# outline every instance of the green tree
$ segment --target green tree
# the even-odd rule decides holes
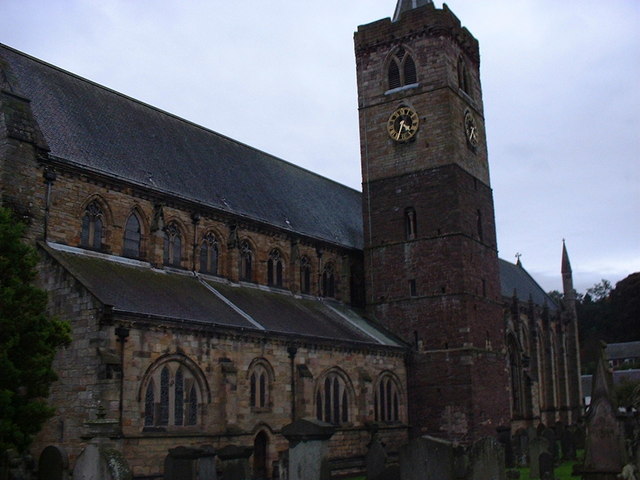
[[[8,209],[0,208],[0,464],[5,451],[12,448],[22,452],[29,446],[33,436],[53,413],[53,409],[46,404],[49,388],[56,376],[52,368],[52,361],[58,348],[70,342],[70,329],[68,324],[46,314],[47,294],[33,285],[36,276],[37,252],[22,241],[24,225],[14,220]]]

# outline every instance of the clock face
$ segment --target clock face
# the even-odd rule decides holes
[[[477,147],[479,143],[479,133],[477,125],[473,116],[468,110],[465,114],[464,123],[464,127],[467,140],[472,147]]]
[[[406,142],[415,136],[419,126],[419,118],[416,112],[412,109],[408,107],[401,107],[391,114],[387,123],[387,129],[390,137],[397,142]]]

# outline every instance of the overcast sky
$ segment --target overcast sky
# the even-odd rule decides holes
[[[452,0],[447,4],[479,41],[487,134],[500,256],[512,262],[518,252],[526,269],[548,290],[561,288],[560,269],[562,238],[566,239],[579,293],[605,277],[613,283],[640,269],[640,0]],[[353,31],[360,25],[393,15],[396,0],[246,0],[242,2],[207,0],[0,0],[0,41],[43,60],[360,190],[360,167]]]

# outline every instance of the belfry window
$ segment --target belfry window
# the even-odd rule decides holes
[[[218,258],[219,254],[218,247],[218,243],[215,235],[211,231],[205,235],[201,244],[200,253],[200,271],[205,273],[218,274]]]
[[[410,54],[406,52],[403,48],[399,48],[392,57],[389,63],[387,72],[388,78],[388,89],[393,89],[417,83],[417,71],[415,62]]]
[[[140,257],[141,243],[141,231],[140,222],[136,214],[132,213],[128,219],[125,226],[123,255],[127,257],[138,258]]]
[[[268,272],[268,283],[270,286],[283,287],[283,262],[279,250],[275,249],[270,251],[267,268]]]
[[[92,201],[86,208],[82,220],[81,243],[81,247],[100,250],[102,246],[103,218],[103,213],[100,207],[96,201]]]
[[[241,243],[240,248],[240,280],[247,281],[252,281],[253,279],[252,275],[253,275],[252,269],[253,255],[250,244],[246,240]]]
[[[310,261],[308,257],[305,256],[300,259],[300,289],[302,293],[309,294],[311,291],[311,265]]]
[[[323,271],[322,278],[322,294],[324,297],[328,297],[332,298],[335,297],[335,276],[334,267],[332,263],[328,263],[325,267]]]
[[[388,423],[400,421],[400,398],[398,386],[396,382],[392,376],[388,374],[384,374],[379,381],[376,389],[374,402],[375,420],[379,422],[386,422]]]
[[[198,412],[199,394],[197,384],[190,370],[176,362],[172,362],[156,370],[148,381],[144,395],[144,427],[172,427],[193,426],[197,424],[198,418]]]
[[[336,425],[345,424],[349,422],[349,396],[344,379],[334,372],[328,374],[320,383],[317,388],[316,395],[316,419]]]
[[[171,223],[165,227],[164,244],[164,265],[180,266],[182,251],[182,245],[180,231],[176,223]]]
[[[466,65],[464,60],[461,56],[458,61],[457,69],[458,77],[458,87],[467,94],[471,96],[470,82]]]

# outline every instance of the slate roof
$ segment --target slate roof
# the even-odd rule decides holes
[[[72,164],[218,209],[350,248],[362,248],[362,227],[361,196],[359,192],[207,129],[128,97],[0,44],[0,69],[4,60],[9,67],[3,74],[13,92],[28,98],[35,117],[50,148],[50,155]]]
[[[627,382],[640,382],[640,369],[630,369],[628,370],[614,370],[612,373],[612,378],[615,387]],[[587,397],[591,396],[593,383],[593,375],[582,375],[581,379],[583,396]]]
[[[53,156],[59,161],[227,212],[349,248],[363,249],[363,237],[361,193],[212,131],[160,110],[0,44],[0,84],[29,99],[31,108]],[[528,301],[530,294],[536,304],[546,304],[554,311],[557,306],[523,268],[500,259],[501,288],[503,296],[511,297],[515,289],[520,300]],[[209,306],[186,302],[197,317],[198,308],[206,312]]]
[[[615,359],[640,358],[640,341],[635,341],[631,342],[615,343],[610,343],[606,345],[605,354],[606,358],[611,360]]]
[[[84,251],[76,248],[50,244],[42,247],[61,265],[103,304],[112,307],[114,314],[132,314],[152,318],[215,327],[225,327],[249,331],[301,336],[340,342],[382,346],[401,347],[401,343],[390,334],[360,317],[351,311],[347,314],[339,310],[346,308],[334,302],[311,298],[299,298],[288,292],[276,292],[256,286],[234,285],[204,277],[199,277],[192,273],[153,269],[146,263]]]
[[[535,305],[542,306],[546,304],[550,310],[555,311],[559,308],[555,302],[539,285],[528,273],[521,265],[517,265],[499,258],[499,264],[501,288],[502,297],[512,297],[514,294],[514,290],[519,301],[528,302],[531,297]]]

